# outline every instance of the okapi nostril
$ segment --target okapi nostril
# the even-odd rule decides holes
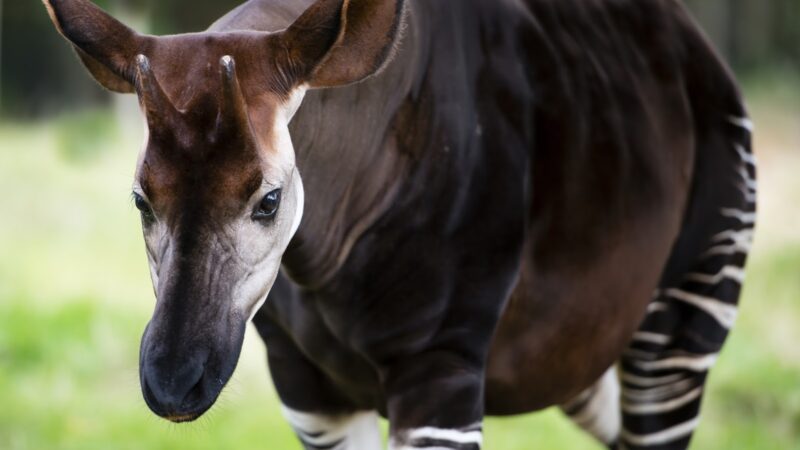
[[[182,400],[183,403],[191,403],[198,400],[203,398],[204,390],[204,371],[199,372],[199,376],[191,386]]]
[[[198,403],[202,403],[205,397],[204,381],[205,365],[203,364],[179,367],[178,368],[155,364],[151,364],[143,370],[142,389],[148,404],[160,415],[171,414],[191,409]]]

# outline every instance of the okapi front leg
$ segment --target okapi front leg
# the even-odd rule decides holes
[[[254,317],[254,323],[267,346],[270,373],[277,392],[281,400],[283,413],[305,449],[310,450],[326,449],[333,450],[380,450],[383,446],[378,420],[378,414],[368,408],[358,406],[348,400],[322,371],[312,364],[299,350],[290,338],[263,310]],[[292,294],[287,279],[282,276],[277,280],[275,289],[269,294],[273,298]]]
[[[283,411],[286,418],[306,450],[328,449],[335,450],[378,450],[382,448],[382,441],[378,424],[378,415],[374,412],[360,412],[337,415],[330,415],[321,413],[305,412],[296,411],[284,406]]]
[[[390,450],[439,449],[470,450],[480,450],[482,442],[483,392],[483,369],[475,366],[454,354],[441,352],[433,352],[410,357],[395,365],[386,375],[385,384],[388,400],[388,411],[391,427]]]

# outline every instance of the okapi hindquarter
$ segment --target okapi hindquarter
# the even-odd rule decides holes
[[[246,322],[252,318],[267,346],[270,371],[288,419],[306,448],[380,449],[377,414],[390,419],[390,449],[480,449],[483,416],[519,414],[558,404],[580,426],[611,448],[684,449],[696,425],[706,377],[733,322],[755,218],[755,165],[750,149],[751,126],[733,78],[678,1],[480,0],[249,0],[201,33],[159,37],[137,34],[85,0],[44,0],[59,30],[73,45],[97,80],[111,90],[138,93],[150,132],[134,181],[158,303],[143,340],[140,366],[144,398],[154,412],[172,421],[194,420],[211,407],[236,365]]]

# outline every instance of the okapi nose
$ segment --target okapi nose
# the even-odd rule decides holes
[[[153,411],[160,416],[176,422],[196,419],[195,411],[205,400],[204,378],[205,368],[207,358],[198,356],[178,362],[175,358],[162,357],[145,360],[142,369],[141,383],[144,396],[147,403]]]

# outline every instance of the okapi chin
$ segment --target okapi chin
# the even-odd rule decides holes
[[[157,302],[141,342],[140,371],[144,400],[157,415],[176,422],[195,420],[212,406],[236,366],[247,322],[253,321],[267,346],[269,367],[287,418],[306,448],[381,449],[378,414],[390,419],[390,449],[480,449],[483,416],[525,413],[555,405],[610,449],[686,449],[697,424],[706,378],[733,324],[755,220],[755,161],[750,151],[752,126],[733,78],[681,5],[673,0],[639,2],[560,0],[250,0],[223,17],[205,32],[161,37],[138,34],[86,0],[43,0],[55,24],[100,85],[117,92],[137,93],[149,132],[133,181]]]

